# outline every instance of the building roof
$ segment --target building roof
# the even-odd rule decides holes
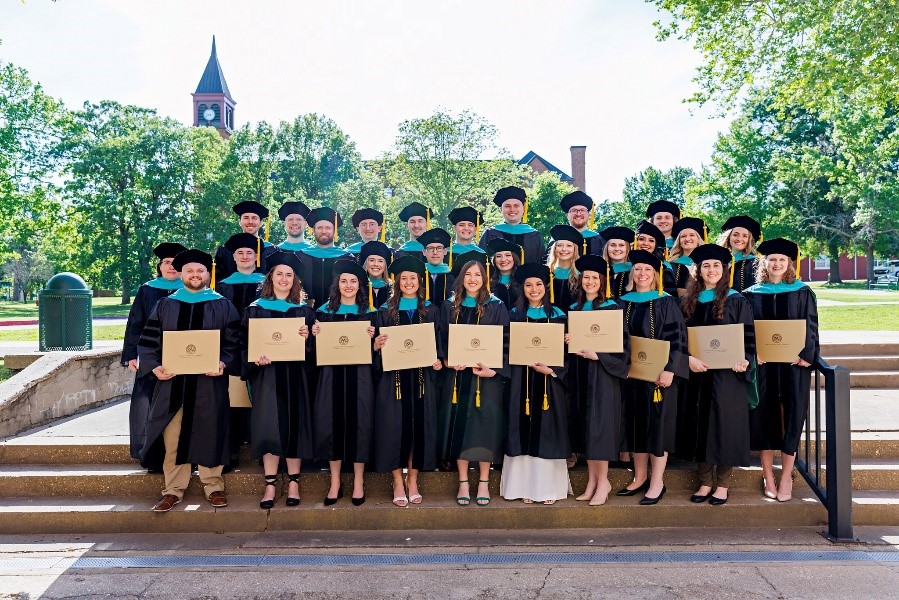
[[[217,58],[215,38],[213,35],[211,54],[202,76],[196,90],[195,94],[223,94],[230,98],[232,98],[221,68]]]
[[[543,163],[547,168],[550,171],[559,175],[561,181],[573,181],[573,177],[572,177],[558,168],[541,156],[530,150],[527,154],[518,161],[518,165],[529,165],[532,161],[536,159]]]

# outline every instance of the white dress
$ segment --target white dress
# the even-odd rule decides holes
[[[501,475],[500,492],[501,496],[507,500],[511,500],[528,498],[537,502],[566,499],[567,495],[572,493],[566,459],[544,459],[526,455],[514,456],[516,457],[505,456]]]

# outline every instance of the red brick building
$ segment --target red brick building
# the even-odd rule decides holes
[[[562,181],[570,184],[579,190],[586,193],[585,180],[585,162],[586,146],[570,146],[571,160],[571,175],[564,172],[539,155],[532,151],[530,151],[517,162],[521,165],[527,165],[537,173],[552,172],[558,175]]]

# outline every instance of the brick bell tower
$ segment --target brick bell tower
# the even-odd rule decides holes
[[[211,54],[196,90],[192,95],[193,99],[193,126],[208,126],[216,128],[223,138],[228,139],[234,127],[234,108],[236,103],[231,96],[230,92],[217,57],[215,37],[213,35]]]

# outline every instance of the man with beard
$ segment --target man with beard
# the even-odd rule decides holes
[[[417,241],[418,237],[430,228],[431,209],[418,202],[412,202],[399,213],[400,220],[404,222],[409,233],[409,240],[395,250],[394,255],[395,259],[405,256],[412,256],[424,262],[423,247],[421,243]]]
[[[239,222],[242,232],[255,236],[257,240],[257,266],[265,272],[265,259],[270,255],[278,250],[273,244],[260,238],[259,233],[263,219],[269,218],[269,210],[259,202],[251,201],[243,201],[233,206],[232,211],[239,216]],[[216,275],[218,279],[222,279],[232,274],[236,269],[233,253],[223,245],[216,252],[214,262],[216,269]],[[268,227],[270,230],[270,221]]]
[[[361,237],[361,241],[355,243],[347,247],[347,250],[352,253],[354,257],[358,257],[364,244],[370,241],[385,241],[384,216],[381,212],[370,208],[364,208],[354,212],[351,219],[353,226]]]
[[[141,464],[147,467],[161,463],[165,481],[162,496],[153,508],[153,512],[167,512],[180,502],[189,483],[192,464],[197,464],[206,497],[215,509],[227,506],[222,469],[228,457],[229,415],[228,380],[224,372],[240,373],[239,331],[240,323],[237,312],[231,302],[208,288],[212,259],[210,255],[193,248],[177,254],[172,266],[180,272],[184,288],[158,301],[147,322],[138,346],[139,376],[152,373],[157,380],[150,407],[146,430],[146,442],[141,452]],[[221,332],[218,371],[198,375],[176,375],[167,371],[162,365],[164,331],[215,330]]]
[[[560,202],[560,207],[566,214],[568,224],[579,232],[583,238],[583,247],[579,249],[581,255],[591,254],[601,256],[605,241],[594,228],[594,203],[591,197],[579,190],[564,196]]]
[[[287,201],[278,210],[279,217],[283,222],[286,235],[286,240],[276,246],[280,251],[296,253],[311,246],[309,242],[305,240],[305,231],[307,227],[307,219],[310,209],[307,205],[299,201]]]
[[[520,246],[523,250],[523,262],[542,262],[546,254],[546,250],[542,234],[527,223],[527,199],[525,191],[521,187],[509,186],[498,190],[493,200],[494,204],[500,207],[504,222],[498,224],[487,229],[482,235],[478,243],[483,250],[487,250],[487,245],[492,239],[503,238]]]
[[[315,309],[321,306],[327,301],[331,284],[333,279],[333,267],[335,262],[342,258],[354,259],[353,255],[334,244],[338,238],[338,230],[342,223],[341,217],[330,207],[320,207],[309,212],[308,221],[312,226],[315,239],[315,245],[301,251],[297,255],[304,269],[305,279],[303,283],[303,289],[308,295],[310,303]]]

